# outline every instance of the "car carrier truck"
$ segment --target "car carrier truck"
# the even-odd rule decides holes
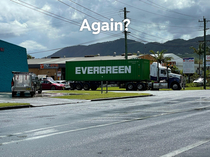
[[[96,90],[100,85],[102,81],[109,84],[118,84],[120,88],[125,86],[126,90],[141,90],[152,89],[171,88],[174,90],[178,90],[182,89],[183,81],[183,77],[180,75],[171,73],[170,69],[161,65],[157,66],[156,62],[150,65],[150,61],[145,59],[132,59],[128,60],[108,60],[86,61],[66,61],[66,80],[71,81],[70,85],[71,89],[75,89],[80,90],[82,89],[87,90],[91,89],[92,90]],[[157,77],[158,67],[159,69],[159,82]]]

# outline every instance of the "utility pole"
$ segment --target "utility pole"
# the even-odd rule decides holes
[[[206,22],[210,22],[205,20],[207,19],[203,17],[203,21],[198,20],[200,21],[198,22],[204,22],[204,88],[206,91],[206,29],[207,31],[206,26]]]
[[[124,22],[124,28],[125,42],[125,57],[126,61],[128,57],[127,56],[127,51],[128,53],[127,46],[127,34],[128,32],[126,30],[126,26],[127,22]],[[127,19],[127,15],[126,17],[127,12],[128,12],[130,11],[126,11],[126,7],[124,7],[124,20]]]

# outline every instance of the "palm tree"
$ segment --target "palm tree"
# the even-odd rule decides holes
[[[194,50],[194,54],[195,52],[198,56],[199,54],[199,76],[201,77],[200,69],[201,57],[204,53],[204,43],[200,43],[198,49],[197,49],[192,46],[189,48]],[[209,50],[209,47],[206,47],[206,52],[210,51]]]
[[[158,83],[159,81],[159,63],[162,64],[160,63],[165,63],[173,58],[171,57],[164,57],[164,53],[168,51],[167,50],[163,50],[159,52],[160,51],[155,52],[152,50],[149,51],[154,55],[153,58],[154,56],[156,63],[157,61],[157,69],[158,67],[157,77]]]

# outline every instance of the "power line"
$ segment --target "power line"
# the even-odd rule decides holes
[[[167,40],[170,40],[168,39],[167,39],[153,35],[140,31],[135,29],[131,27],[128,28],[138,32],[151,36],[156,37]]]
[[[88,8],[83,6],[84,5],[80,5],[80,4],[75,2],[71,0],[68,0],[75,4],[79,5],[79,6],[88,10],[96,14],[109,20],[110,19],[98,13],[93,11]],[[59,1],[61,2],[62,1],[58,0]]]
[[[134,8],[139,10],[145,12],[156,15],[169,18],[172,19],[187,20],[185,19],[179,18],[167,16],[156,13],[145,10],[131,5],[120,1],[118,0],[114,0],[125,5],[127,5]]]
[[[149,1],[150,3],[144,1],[139,1],[143,3],[153,6],[153,7],[158,7],[162,9],[165,9],[166,11],[173,12],[173,13],[179,14],[184,16],[187,16],[192,18],[198,18],[194,16],[188,15],[187,14],[180,13],[167,8],[169,8],[164,7],[156,3],[153,2],[149,0],[146,0]],[[151,4],[150,4],[151,3]]]
[[[77,10],[77,11],[82,13],[96,20],[103,22],[103,21],[92,16],[77,9],[73,7],[68,4],[63,2],[64,1],[58,0],[60,2],[69,7],[75,9],[73,10]],[[111,34],[108,32],[104,32],[102,33]]]
[[[130,33],[130,37],[131,36],[146,43],[156,45],[167,47],[191,47],[189,45],[185,46],[181,46],[180,44],[178,45],[168,45],[164,44],[164,45],[158,42],[152,41],[154,42],[148,42],[150,41],[143,40],[138,37],[136,36],[138,35],[133,34],[131,35]],[[194,43],[198,43],[196,42],[191,42]]]
[[[60,2],[69,7],[74,9],[75,10],[84,14],[96,20],[102,21],[101,20],[94,17],[90,15],[79,10],[64,2],[60,0],[57,0]]]
[[[60,20],[64,20],[62,21],[68,22],[76,25],[79,26],[80,26],[79,23],[65,18],[59,15],[57,15],[53,13],[49,12],[34,6],[25,2],[23,2],[20,0],[19,1],[23,3],[25,4],[22,4],[15,1],[11,0],[12,1],[18,4],[28,8],[39,12],[58,19]],[[56,48],[54,49],[48,50],[36,52],[28,53],[31,54],[40,53],[52,51],[62,49],[62,48]],[[97,40],[93,40],[95,41],[91,41],[83,43],[81,44],[93,43],[91,42],[99,41]],[[119,37],[119,35],[117,34],[112,34],[111,36]],[[105,33],[109,33],[107,32],[102,32]],[[95,19],[97,18],[92,17]],[[79,24],[74,24],[76,23],[77,23]],[[76,22],[74,23],[71,22]],[[108,38],[110,38],[109,36]],[[66,47],[62,47],[64,48]],[[30,6],[27,6],[28,5]],[[121,33],[120,34],[121,36]]]
[[[171,26],[167,25],[167,27],[171,27],[184,28],[198,29],[200,28],[198,27],[188,27],[177,25],[169,25]],[[142,21],[140,20],[135,19],[131,18],[130,18],[132,22],[139,22],[143,23],[150,24],[150,25],[154,23]],[[158,25],[158,23],[157,25],[155,22],[155,25],[159,26]],[[162,30],[164,30],[163,28]]]
[[[31,5],[25,2],[23,2],[19,0],[21,2],[27,4],[27,5],[22,4],[17,2],[13,0],[10,0],[13,2],[28,8],[41,13],[44,14],[46,14],[47,15],[63,21],[70,23],[75,25],[80,26],[79,23],[69,19],[63,17],[59,15],[57,15],[48,11],[46,11],[42,9]]]
[[[123,35],[120,33],[118,34],[114,34],[107,37],[104,37],[99,39],[86,42],[78,44],[78,45],[82,45],[86,44],[91,43],[102,40],[109,38],[113,36],[115,37]],[[69,47],[71,45],[68,46],[57,48],[47,50],[34,52],[28,53],[29,54],[35,54],[40,53],[53,51],[58,50]]]

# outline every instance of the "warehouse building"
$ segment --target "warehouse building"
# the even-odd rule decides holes
[[[11,92],[11,83],[13,75],[12,72],[13,71],[28,72],[28,68],[27,57],[26,49],[24,48],[10,43],[0,40],[0,55],[1,65],[0,80],[0,92]]]

